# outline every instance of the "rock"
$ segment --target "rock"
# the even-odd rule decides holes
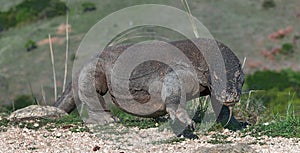
[[[31,119],[40,118],[59,118],[64,116],[68,114],[67,113],[60,109],[52,106],[46,106],[34,105],[30,105],[30,106],[17,110],[12,113],[11,114],[8,119],[12,121],[15,120]]]

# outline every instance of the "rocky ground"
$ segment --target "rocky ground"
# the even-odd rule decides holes
[[[261,134],[257,131],[253,131],[259,136],[252,137],[250,133],[241,132],[239,131],[235,132],[225,129],[208,132],[197,130],[196,133],[199,138],[193,140],[176,137],[170,129],[169,123],[160,124],[156,123],[154,128],[141,129],[137,127],[126,127],[120,123],[116,123],[103,126],[84,125],[81,120],[68,115],[54,107],[46,106],[32,105],[14,112],[9,115],[0,115],[0,152],[91,152],[114,152],[118,153],[133,152],[196,152],[210,153],[227,152],[278,152],[300,152],[300,138],[269,137]],[[67,117],[64,120],[61,116]]]
[[[0,144],[1,152],[83,152],[114,152],[118,153],[127,152],[210,152],[214,153],[221,152],[279,152],[300,152],[300,139],[296,138],[289,138],[276,137],[274,138],[263,136],[257,138],[237,132],[232,132],[226,129],[221,132],[212,132],[205,134],[199,135],[199,139],[192,140],[175,137],[171,131],[164,129],[158,128],[140,129],[132,127],[130,128],[119,125],[111,124],[93,132],[71,132],[69,127],[47,129],[43,127],[36,130],[26,128],[12,127],[8,127],[0,133]]]

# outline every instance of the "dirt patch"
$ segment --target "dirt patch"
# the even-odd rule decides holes
[[[52,43],[52,44],[56,44],[63,45],[65,42],[65,38],[57,37],[53,37],[50,39]],[[44,45],[49,44],[49,40],[48,38],[46,39],[44,39],[37,42],[37,45],[40,46]]]

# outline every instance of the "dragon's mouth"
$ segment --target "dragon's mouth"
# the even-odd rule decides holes
[[[238,102],[234,101],[226,101],[228,102],[224,102],[223,105],[230,107],[231,106],[233,106]]]
[[[237,103],[239,102],[239,97],[235,97],[237,98],[217,98],[217,100],[225,106],[229,106],[227,107],[233,106]]]

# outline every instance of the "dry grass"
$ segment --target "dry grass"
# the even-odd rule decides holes
[[[199,38],[199,34],[196,26],[195,23],[194,19],[192,14],[188,3],[187,0],[182,0],[180,1],[184,4],[183,5],[185,8],[188,14],[189,19],[194,33],[196,38]]]
[[[53,74],[53,78],[54,92],[55,102],[57,99],[57,91],[56,76],[55,63],[54,59],[54,55],[52,45],[51,36],[49,33],[48,37],[49,39],[49,43],[50,51],[51,59]]]
[[[65,28],[66,32],[66,49],[65,54],[66,52],[65,58],[64,73],[63,87],[62,92],[66,91],[65,90],[67,78],[68,68],[68,61],[69,57],[68,59],[69,51],[69,12],[70,11],[66,10],[66,28],[65,26],[66,30]],[[67,2],[68,4],[68,1]]]

